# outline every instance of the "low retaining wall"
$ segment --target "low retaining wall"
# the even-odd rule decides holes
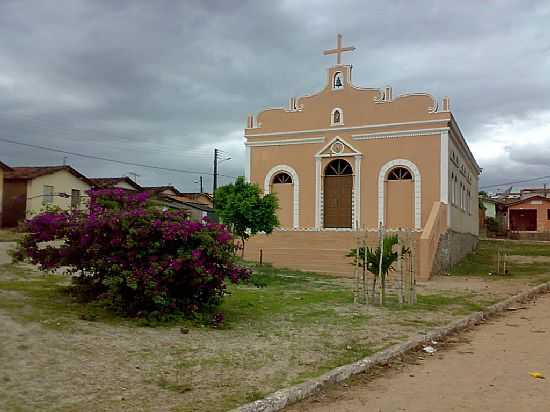
[[[317,392],[329,385],[341,382],[357,374],[366,372],[372,367],[384,364],[391,360],[419,347],[432,340],[439,340],[476,324],[489,317],[504,311],[508,307],[531,298],[539,294],[548,292],[550,288],[550,282],[535,287],[489,307],[484,311],[474,313],[445,327],[436,330],[424,335],[420,335],[404,343],[395,345],[383,351],[354,363],[339,367],[315,379],[310,380],[301,384],[280,390],[260,400],[247,404],[235,409],[229,412],[276,412]]]
[[[353,248],[357,247],[357,238],[364,238],[364,232],[346,231],[324,231],[292,230],[287,231],[275,231],[269,235],[262,234],[254,236],[246,243],[244,258],[250,261],[259,262],[261,252],[263,263],[270,263],[275,266],[329,274],[344,277],[353,277],[354,269],[351,258],[345,256]],[[368,232],[367,246],[372,247],[378,247],[378,233],[375,229]],[[429,279],[430,273],[417,273],[417,277],[420,281]],[[411,235],[418,239],[420,236],[420,232],[415,232]],[[421,259],[420,254],[416,258]]]
[[[469,233],[462,233],[449,230],[442,234],[440,238],[436,256],[434,263],[434,273],[446,272],[454,265],[461,261],[465,256],[473,252],[478,247],[479,237]]]

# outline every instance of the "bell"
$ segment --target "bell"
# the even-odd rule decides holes
[[[338,87],[342,87],[342,84],[340,76],[339,78],[338,76],[335,80],[335,87],[340,88]]]

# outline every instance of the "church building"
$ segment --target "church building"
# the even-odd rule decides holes
[[[440,102],[428,93],[413,93],[393,96],[392,87],[374,88],[360,87],[352,83],[352,66],[341,62],[342,52],[353,51],[354,47],[342,47],[342,35],[337,35],[337,48],[325,51],[326,55],[336,54],[336,64],[327,70],[325,86],[318,93],[289,100],[288,108],[267,108],[255,116],[249,116],[245,131],[246,163],[246,179],[257,184],[267,193],[276,193],[279,200],[278,216],[281,226],[270,235],[258,235],[251,238],[245,251],[247,259],[257,260],[261,248],[264,261],[280,266],[345,275],[351,274],[353,269],[345,255],[355,244],[355,232],[359,230],[377,230],[380,224],[387,230],[402,228],[411,229],[417,238],[419,260],[417,278],[425,279],[457,262],[476,247],[478,235],[478,178],[481,171],[450,110],[449,97]]]

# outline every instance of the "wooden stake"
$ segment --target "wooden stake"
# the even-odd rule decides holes
[[[262,265],[263,263],[263,249],[260,248],[259,253],[259,264]]]
[[[356,259],[354,267],[354,281],[355,279],[354,288],[354,303],[358,303],[359,291],[358,266],[359,268],[359,246],[360,248],[359,238],[356,238],[356,250],[355,259]]]
[[[367,239],[363,237],[363,262],[362,279],[362,283],[363,303],[368,304],[367,278]]]
[[[397,268],[399,276],[399,287],[398,285],[399,293],[399,304],[401,305],[404,303],[403,284],[404,279],[403,278],[402,252],[402,250],[401,229],[398,233],[398,240],[397,247],[398,245],[397,256],[398,260],[397,264]]]
[[[385,301],[385,280],[383,276],[382,270],[383,260],[383,251],[384,233],[382,223],[380,223],[379,228],[379,235],[380,253],[378,273],[379,280],[380,286],[380,295],[379,299],[380,305],[384,305]]]

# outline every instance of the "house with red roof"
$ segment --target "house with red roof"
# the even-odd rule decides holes
[[[550,239],[550,198],[538,194],[534,194],[526,198],[511,202],[506,203],[507,215],[506,219],[508,231],[512,234],[518,235],[513,237],[546,239]]]
[[[86,192],[93,187],[93,183],[86,177],[69,165],[58,166],[14,167],[4,173],[3,185],[2,224],[6,227],[13,227],[26,218],[49,208],[58,208],[65,210],[77,208],[82,209],[88,205]]]

